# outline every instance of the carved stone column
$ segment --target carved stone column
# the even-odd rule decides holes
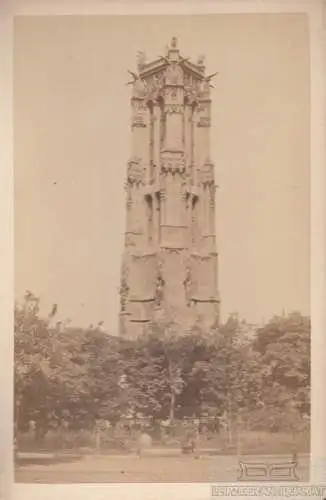
[[[162,111],[159,102],[155,102],[153,109],[154,131],[154,153],[153,157],[154,169],[154,184],[158,183],[158,176],[160,169],[160,159],[161,137],[160,139],[161,131],[161,113]]]
[[[140,158],[132,157],[128,163],[127,181],[126,185],[127,197],[127,219],[126,224],[127,228],[126,235],[126,242],[127,246],[142,245],[146,221],[145,204],[143,192],[145,177],[145,168],[142,164]]]
[[[150,161],[150,113],[147,101],[148,91],[148,84],[140,78],[135,80],[133,88],[133,95],[131,100],[132,108],[132,155],[140,159],[147,172]]]
[[[198,96],[196,112],[195,142],[195,161],[199,170],[210,153],[210,140],[211,110],[210,90],[209,83],[204,81],[201,84],[198,91]]]
[[[165,71],[164,78],[164,87],[163,92],[165,117],[166,121],[165,126],[165,134],[164,149],[171,151],[184,151],[184,73],[178,61],[178,56],[176,51],[171,51],[171,60]]]
[[[200,171],[200,188],[201,210],[201,216],[202,235],[204,239],[204,248],[208,253],[215,252],[215,187],[214,164],[207,158],[203,164]]]

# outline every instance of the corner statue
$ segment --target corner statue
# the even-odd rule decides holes
[[[219,319],[218,270],[215,223],[215,190],[214,165],[210,159],[209,140],[211,121],[211,80],[216,74],[206,75],[203,55],[194,63],[180,54],[178,42],[174,36],[165,54],[153,61],[147,61],[144,52],[138,52],[137,73],[129,71],[133,79],[127,84],[132,86],[131,99],[131,121],[132,149],[126,179],[127,202],[124,252],[122,259],[121,284],[121,334],[128,338],[134,338],[142,334],[156,317],[157,311],[173,310],[175,319],[185,331],[191,330],[200,316],[208,328],[217,324]]]

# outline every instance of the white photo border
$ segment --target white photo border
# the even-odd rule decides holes
[[[0,229],[0,317],[1,333],[0,337],[1,373],[0,409],[1,457],[0,465],[1,481],[0,498],[47,500],[63,497],[98,500],[107,498],[142,499],[164,499],[171,496],[176,498],[199,499],[211,496],[210,483],[192,484],[188,483],[180,484],[140,483],[52,485],[13,484],[13,454],[12,449],[13,427],[13,340],[13,273],[14,269],[13,224],[13,92],[12,78],[13,58],[12,54],[13,40],[12,24],[13,16],[22,15],[34,16],[47,15],[125,15],[168,14],[172,15],[262,13],[306,13],[309,18],[311,67],[311,306],[312,332],[311,373],[312,377],[311,412],[311,461],[310,484],[326,484],[326,368],[324,360],[326,349],[326,293],[325,266],[326,218],[325,89],[325,45],[326,3],[322,0],[290,0],[240,1],[224,0],[212,2],[198,1],[152,2],[139,2],[135,0],[116,2],[102,0],[18,0],[14,2],[8,0],[0,4],[0,31],[1,35],[0,56],[2,69],[0,83],[1,106],[0,191],[0,211],[2,218]]]

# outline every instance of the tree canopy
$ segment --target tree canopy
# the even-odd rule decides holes
[[[276,430],[285,426],[298,429],[310,411],[310,319],[298,313],[273,318],[265,325],[249,336],[250,327],[233,314],[226,323],[209,331],[196,327],[189,333],[182,332],[169,318],[159,324],[153,323],[147,334],[134,341],[129,341],[104,333],[100,325],[86,329],[74,328],[68,324],[56,322],[57,304],[54,305],[47,317],[41,317],[38,298],[28,291],[23,302],[15,305],[15,376],[16,430],[28,429],[29,422],[35,421],[39,436],[63,423],[75,429],[93,428],[99,418],[115,422],[125,415],[139,413],[159,419],[181,419],[188,416],[207,414],[232,418],[240,415],[256,428],[269,426],[270,430]]]

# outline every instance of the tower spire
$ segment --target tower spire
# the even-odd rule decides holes
[[[176,37],[174,36],[173,35],[171,42],[171,48],[173,49],[177,49],[178,41]]]

